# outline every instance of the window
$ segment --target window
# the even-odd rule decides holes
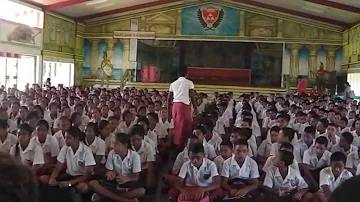
[[[347,78],[347,80],[351,86],[351,88],[354,92],[356,96],[359,96],[360,94],[360,73],[348,73]]]
[[[44,61],[43,70],[43,82],[45,82],[47,78],[51,78],[51,85],[57,87],[57,85],[62,84],[66,87],[69,87],[74,85],[74,64],[72,63],[55,62],[49,61]]]

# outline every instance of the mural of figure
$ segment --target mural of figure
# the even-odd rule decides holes
[[[109,85],[109,81],[112,77],[113,66],[110,60],[109,60],[106,52],[104,52],[103,55],[103,59],[99,68],[98,69],[97,74],[98,72],[98,76],[102,81],[102,85],[104,85],[104,82],[106,79],[108,87]]]

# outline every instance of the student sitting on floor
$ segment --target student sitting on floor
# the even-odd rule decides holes
[[[1,140],[0,148],[0,152],[8,153],[9,154],[11,147],[15,145],[18,141],[18,139],[14,134],[8,133],[7,128],[8,130],[8,124],[6,120],[0,120],[0,142]]]
[[[260,164],[264,164],[269,156],[270,156],[271,147],[273,143],[277,142],[278,136],[280,129],[278,126],[274,126],[270,129],[269,134],[267,137],[260,145],[257,152],[257,159]]]
[[[183,164],[180,170],[179,177],[176,181],[175,185],[175,189],[170,190],[169,197],[174,200],[178,197],[180,201],[192,201],[197,202],[207,197],[214,199],[222,196],[222,192],[220,188],[220,177],[217,171],[215,163],[208,159],[204,158],[204,148],[203,144],[199,143],[194,143],[189,146],[189,154],[190,160]]]
[[[353,145],[352,145],[354,137],[353,136],[350,132],[343,132],[340,137],[340,141],[336,144],[332,146],[331,151],[333,153],[338,152],[338,151],[343,153],[346,155],[347,155],[352,152],[359,150]]]
[[[281,145],[282,144],[287,142],[288,143],[292,143],[294,139],[295,135],[295,131],[293,129],[285,127],[286,128],[282,128],[279,132],[278,141],[274,143],[273,144],[271,148],[270,156],[276,155],[278,152]],[[293,152],[295,160],[298,162],[301,162],[301,158],[299,152],[297,148],[297,145],[293,145],[294,147],[294,152]]]
[[[105,166],[107,170],[108,170],[106,174],[105,179],[99,181],[95,180],[91,181],[90,184],[91,188],[97,193],[93,195],[93,201],[101,201],[101,198],[108,198],[116,201],[127,202],[138,202],[137,198],[142,197],[145,193],[145,189],[138,183],[141,170],[141,162],[139,154],[132,150],[130,140],[127,134],[121,133],[115,134],[115,144],[113,150],[109,154]]]
[[[208,155],[205,157],[211,160],[212,160],[217,156],[215,150],[213,146],[207,142],[205,138],[206,134],[206,130],[204,126],[200,125],[198,125],[198,126],[194,128],[193,133],[195,135],[198,137],[199,142],[203,144],[204,148],[204,154]]]
[[[234,144],[237,140],[244,139],[248,141],[248,144],[251,145],[250,142],[254,142],[254,138],[252,141],[250,140],[252,137],[252,130],[248,128],[242,128],[234,127],[230,136],[230,141]],[[251,147],[252,146],[250,146],[248,155],[249,157],[253,157],[253,153]]]
[[[71,126],[71,122],[68,118],[64,117],[60,117],[59,122],[59,124],[60,130],[58,131],[53,135],[57,140],[59,144],[59,145],[61,149],[64,145],[65,147],[65,135],[67,131],[70,127]]]
[[[137,120],[137,124],[143,127],[145,131],[144,141],[148,143],[156,150],[157,150],[157,135],[153,132],[149,130],[149,122],[147,118],[145,117],[139,117]]]
[[[316,192],[319,188],[318,184],[319,178],[319,174],[322,169],[330,165],[330,161],[331,153],[326,149],[328,144],[328,139],[327,141],[326,137],[320,136],[315,141],[315,145],[310,148],[304,152],[303,163],[302,161],[301,167],[305,178],[309,184],[312,191]]]
[[[36,144],[30,144],[31,135],[32,133],[32,129],[28,124],[24,123],[17,128],[19,128],[17,133],[19,138],[18,143],[11,148],[10,153],[15,159],[19,159],[21,163],[32,168],[33,174],[37,173],[39,168],[44,164],[45,164],[43,153],[40,145]]]
[[[307,126],[304,130],[304,131],[302,135],[302,139],[298,140],[297,146],[298,144],[298,146],[301,159],[303,159],[304,154],[306,150],[307,150],[312,146],[314,145],[315,139],[315,135],[316,131],[315,127],[309,126]]]
[[[258,186],[258,181],[259,175],[258,166],[256,162],[251,158],[247,155],[249,150],[247,140],[238,140],[234,144],[233,156],[225,160],[221,173],[222,179],[221,186],[223,190],[227,192],[228,199],[234,197],[239,198],[248,196],[252,196],[256,202],[259,196],[255,191],[257,190]]]
[[[96,123],[89,122],[85,129],[85,137],[84,142],[91,150],[93,154],[95,159],[96,165],[94,169],[96,175],[98,176],[99,174],[101,177],[104,173],[104,167],[105,159],[104,159],[106,152],[106,146],[105,141],[101,138],[99,137],[100,133]]]
[[[228,140],[224,140],[220,145],[220,152],[219,150],[220,155],[217,156],[214,160],[214,162],[216,165],[219,173],[221,173],[224,161],[231,157],[232,156],[233,148],[234,147],[233,143]]]
[[[300,201],[300,200],[305,202],[311,198],[311,194],[306,194],[308,186],[304,179],[302,177],[299,171],[297,171],[290,167],[294,159],[294,156],[292,152],[281,150],[274,160],[274,165],[267,173],[263,184],[266,192],[265,197],[265,201],[291,201],[295,200]]]
[[[275,156],[269,156],[264,165],[262,168],[262,170],[265,174],[266,173],[274,166],[274,161],[276,160]],[[294,148],[292,144],[290,143],[284,143],[280,146],[279,151],[286,151],[293,152]],[[298,162],[294,159],[290,167],[297,171],[300,171],[299,167]],[[277,156],[279,154],[278,152]]]
[[[342,153],[340,152],[336,152],[331,155],[331,162],[329,167],[327,167],[320,171],[320,177],[319,184],[321,188],[319,192],[315,195],[323,202],[327,202],[330,197],[333,191],[342,183],[354,176],[349,171],[345,169],[346,156]]]
[[[345,166],[351,173],[355,175],[357,173],[357,169],[359,164],[360,164],[360,150],[357,150],[352,152],[347,155],[346,166]]]
[[[66,145],[61,150],[57,158],[57,164],[51,176],[41,176],[40,180],[44,184],[48,184],[51,186],[58,186],[61,188],[66,188],[75,187],[78,192],[84,193],[88,191],[88,186],[87,182],[90,180],[96,163],[92,153],[91,149],[84,144],[81,140],[82,135],[83,135],[79,128],[71,126],[68,131],[66,137]],[[66,164],[66,174],[60,173]]]

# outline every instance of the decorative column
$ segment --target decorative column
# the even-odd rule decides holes
[[[129,57],[130,53],[130,40],[128,39],[122,39],[121,42],[123,46],[123,53],[122,64],[122,77],[121,81],[123,86],[125,85],[127,81],[132,81],[133,79],[133,75],[131,69],[129,69],[130,67]]]
[[[91,43],[91,66],[90,64],[91,73],[89,73],[93,76],[95,76],[97,71],[97,68],[99,68],[98,59],[98,47],[99,39],[90,39]]]
[[[310,80],[314,80],[316,78],[316,74],[318,66],[317,58],[318,56],[318,52],[319,46],[317,45],[308,45],[306,46],[309,50],[309,67],[308,72],[309,78]]]
[[[178,9],[177,12],[179,13],[177,13],[176,28],[176,35],[180,36],[182,32],[182,9]]]
[[[291,54],[290,55],[290,78],[292,81],[296,81],[297,78],[299,73],[299,49],[304,45],[296,44],[289,44],[288,46],[290,49]]]
[[[111,63],[112,65],[113,63],[114,47],[114,44],[115,40],[113,39],[106,39],[107,47],[107,59],[109,59]]]
[[[245,11],[240,11],[240,26],[239,26],[240,28],[239,33],[240,31],[239,35],[242,37],[245,36],[245,27],[246,23],[245,18]]]
[[[282,38],[283,36],[283,20],[282,19],[278,19],[277,21],[277,25],[278,29],[277,36],[278,38]]]
[[[326,67],[325,65],[326,70],[330,72],[335,71],[335,50],[339,47],[337,46],[324,46],[324,47],[327,52],[326,63]]]

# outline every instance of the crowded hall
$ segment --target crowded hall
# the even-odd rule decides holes
[[[45,0],[0,0],[0,131],[0,202],[343,202],[358,201],[357,191],[360,181],[360,26],[360,3],[343,0],[298,0],[286,1],[236,0]]]

